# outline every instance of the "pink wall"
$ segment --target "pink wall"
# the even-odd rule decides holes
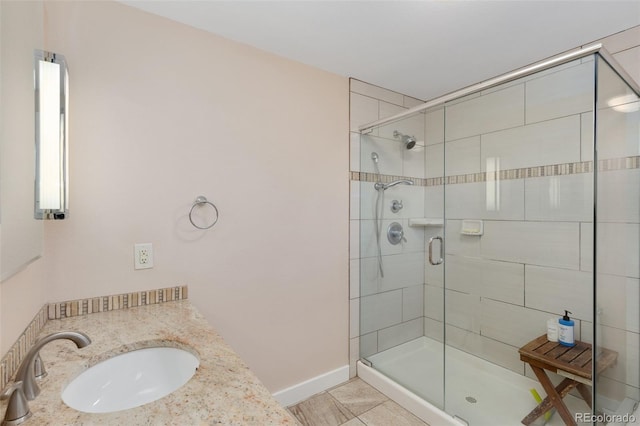
[[[1,276],[5,280],[0,283],[0,358],[5,353],[46,301],[45,291],[47,284],[42,278],[42,260],[36,260],[28,266],[23,266],[41,256],[43,249],[43,222],[33,219],[35,145],[34,140],[33,49],[43,49],[43,6],[41,2],[14,2],[4,1],[0,4],[1,30],[0,39],[2,43],[0,81],[2,93],[0,104],[0,186],[0,216],[2,224],[0,243],[1,254],[0,259]]]
[[[0,284],[0,358],[5,355],[37,313],[49,300],[47,296],[48,279],[43,267],[44,263],[43,259],[39,259],[29,265],[23,270]]]
[[[70,67],[70,219],[46,223],[44,264],[48,302],[185,284],[189,285],[191,300],[273,392],[348,364],[348,83],[347,79],[113,2],[45,2],[45,35],[48,49],[65,55]],[[196,196],[203,194],[217,204],[221,220],[209,231],[195,230],[186,217]],[[155,250],[154,269],[133,271],[133,243],[152,242]],[[10,305],[3,293],[3,306]]]

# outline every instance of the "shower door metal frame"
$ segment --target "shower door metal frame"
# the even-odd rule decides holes
[[[592,256],[593,260],[592,271],[593,286],[592,291],[593,308],[592,345],[595,360],[595,356],[601,335],[598,331],[598,317],[599,313],[598,302],[598,276],[599,272],[598,261],[598,227],[599,223],[598,216],[598,202],[599,192],[598,188],[600,169],[600,161],[607,161],[599,157],[598,123],[600,103],[599,97],[601,80],[600,75],[601,64],[600,59],[604,62],[605,66],[609,66],[614,73],[640,98],[640,87],[636,82],[620,65],[606,49],[602,48],[594,53],[593,110],[593,139],[592,143],[593,159],[593,241]],[[596,371],[598,362],[594,361],[592,367],[591,411],[594,416],[598,413],[598,383]]]
[[[562,64],[591,55],[598,52],[603,58],[635,92],[640,93],[640,87],[633,79],[612,56],[606,50],[600,42],[589,46],[573,50],[519,69],[461,89],[430,100],[422,104],[398,114],[363,125],[358,127],[361,134],[366,134],[374,128],[400,120],[416,113],[424,111],[430,108],[476,92],[488,89]]]

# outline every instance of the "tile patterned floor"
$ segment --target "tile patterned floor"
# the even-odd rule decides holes
[[[341,425],[348,426],[428,426],[428,425],[357,377],[349,381],[319,394],[288,408],[288,409],[302,426],[337,426]]]

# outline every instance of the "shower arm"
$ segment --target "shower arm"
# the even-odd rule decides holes
[[[377,190],[381,190],[379,189],[385,190],[392,187],[400,184],[409,185],[414,185],[414,182],[410,180],[404,179],[400,180],[397,180],[387,184],[380,182],[375,183],[374,188]]]

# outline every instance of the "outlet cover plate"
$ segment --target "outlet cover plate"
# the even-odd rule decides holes
[[[134,245],[134,269],[146,269],[153,268],[153,248],[152,243],[138,243]]]

